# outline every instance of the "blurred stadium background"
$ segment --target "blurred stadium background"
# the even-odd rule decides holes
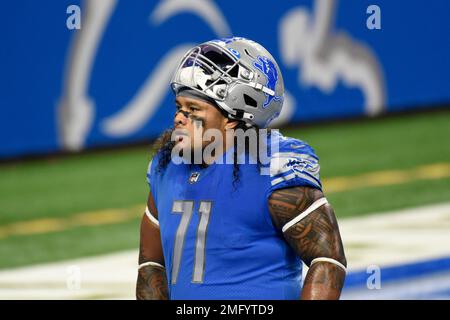
[[[0,88],[0,299],[133,299],[136,275],[139,225],[148,192],[145,176],[151,153],[150,143],[172,121],[173,99],[167,85],[176,61],[188,46],[205,40],[233,35],[244,36],[260,42],[275,56],[282,68],[287,92],[285,109],[275,124],[284,134],[310,142],[320,157],[325,191],[338,216],[349,265],[349,271],[342,299],[450,299],[450,51],[448,15],[450,3],[444,0],[399,2],[386,0],[364,1],[299,0],[278,2],[250,1],[168,0],[126,2],[118,0],[54,1],[19,1],[1,3]],[[371,18],[379,10],[382,29],[369,29]],[[81,29],[71,30],[68,26],[75,24],[76,6],[81,7]]]

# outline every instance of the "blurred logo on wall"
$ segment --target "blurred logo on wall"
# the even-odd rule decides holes
[[[41,13],[49,19],[40,20],[41,27],[29,32],[45,34],[39,41],[27,43],[27,48],[43,66],[48,67],[51,86],[43,79],[41,70],[34,64],[13,69],[14,77],[19,78],[25,73],[32,74],[35,80],[29,94],[37,98],[25,99],[19,93],[19,83],[15,89],[5,93],[3,100],[16,115],[2,130],[17,138],[12,141],[2,141],[0,157],[40,152],[52,152],[60,150],[80,150],[88,147],[130,143],[154,138],[172,123],[173,98],[168,84],[177,62],[186,51],[196,44],[214,38],[241,36],[258,41],[273,54],[282,69],[286,90],[284,107],[280,117],[271,124],[275,127],[288,123],[363,116],[375,116],[381,113],[432,103],[450,98],[450,94],[440,87],[424,86],[422,92],[408,92],[408,84],[426,76],[425,70],[411,78],[402,64],[423,60],[423,53],[430,50],[408,50],[417,47],[417,37],[425,39],[425,33],[403,38],[403,47],[399,51],[398,34],[402,33],[402,18],[408,20],[407,16],[399,16],[395,26],[386,18],[382,29],[370,30],[366,27],[368,1],[352,4],[330,0],[284,1],[263,6],[257,1],[168,0],[127,2],[118,0],[86,1],[79,2],[81,17],[80,27],[69,31],[61,21],[66,12],[64,8],[74,4],[67,2]],[[24,110],[33,120],[28,121],[24,131],[13,129]],[[380,0],[378,6],[385,12],[405,10],[399,5]],[[17,47],[14,57],[6,57],[21,62],[26,55]],[[31,13],[38,6],[26,0]],[[420,12],[420,6],[410,5],[409,10]],[[449,46],[440,42],[441,46],[450,54]],[[20,86],[31,87],[30,83],[21,82]],[[51,50],[53,54],[48,56],[43,48]],[[44,91],[48,93],[44,97],[39,94]],[[28,27],[17,25],[18,30]],[[435,34],[435,41],[441,35]]]

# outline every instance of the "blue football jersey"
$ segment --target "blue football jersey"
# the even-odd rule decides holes
[[[301,261],[272,223],[268,207],[268,199],[274,190],[295,186],[308,186],[321,189],[318,158],[311,147],[303,141],[285,137],[275,130],[271,137],[280,143],[278,150],[270,155],[270,164],[262,167],[255,164],[239,164],[239,181],[234,185],[233,164],[213,164],[205,168],[195,165],[169,163],[165,169],[158,169],[158,154],[149,165],[147,178],[157,210],[169,289],[170,299],[296,299],[300,298],[302,267]]]

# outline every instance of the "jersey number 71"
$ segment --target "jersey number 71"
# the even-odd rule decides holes
[[[193,213],[194,205],[194,201],[186,201],[178,200],[173,202],[172,213],[178,214],[182,214],[181,220],[176,232],[175,241],[173,252],[171,284],[176,284],[180,266],[183,247],[187,229]],[[212,204],[212,201],[200,201],[199,209],[200,219],[197,229],[196,238],[194,267],[192,281],[194,283],[202,283],[204,274],[205,264],[205,248],[206,236]]]

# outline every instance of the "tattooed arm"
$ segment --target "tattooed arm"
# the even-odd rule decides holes
[[[311,265],[312,260],[321,257],[331,258],[346,266],[346,260],[338,226],[333,209],[328,203],[319,207],[284,232],[284,237],[306,265],[310,267],[305,279],[301,296],[302,299],[339,299],[345,276],[345,271],[337,265],[329,262],[318,262]],[[284,225],[306,210],[317,200],[324,197],[323,193],[317,189],[306,187],[291,187],[273,192],[269,199],[269,207],[272,218],[276,227],[281,230]]]
[[[154,264],[145,265],[139,268],[136,289],[136,296],[137,300],[168,300],[168,289],[165,269],[163,268],[164,264],[164,260],[161,243],[159,226],[152,222],[145,213],[141,222],[139,260],[139,265],[145,264],[147,262],[157,263]],[[151,213],[157,218],[157,210],[150,192],[147,205]]]

